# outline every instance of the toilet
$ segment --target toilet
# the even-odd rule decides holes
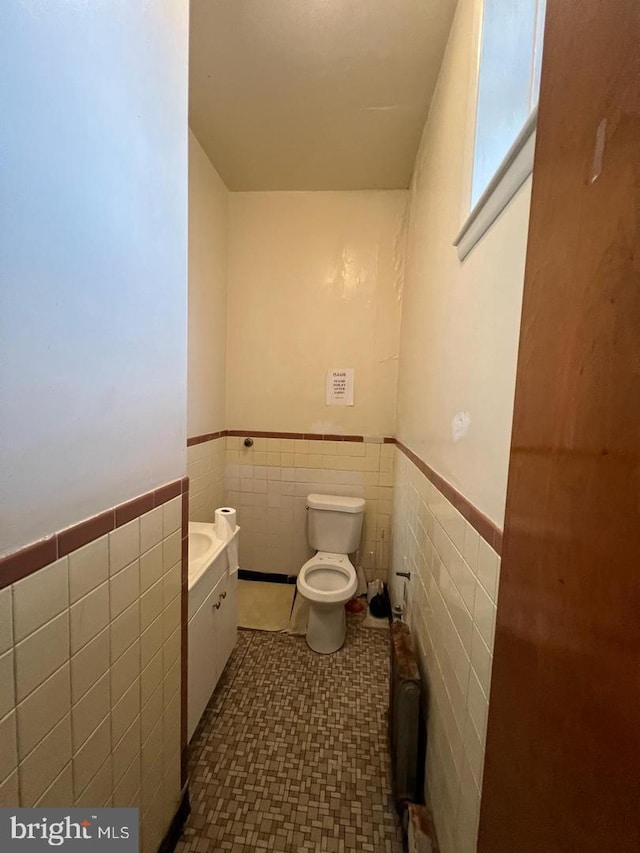
[[[308,522],[308,542],[318,552],[302,566],[297,579],[297,590],[309,603],[309,617],[306,637],[307,643],[313,651],[324,654],[335,652],[343,646],[346,632],[345,604],[355,595],[358,585],[356,570],[347,556],[356,551],[360,540],[365,504],[365,499],[317,494],[310,494],[307,498]]]

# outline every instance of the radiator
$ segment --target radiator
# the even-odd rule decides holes
[[[399,814],[406,819],[405,811],[408,803],[422,803],[423,799],[425,744],[421,678],[418,663],[409,629],[403,622],[395,621],[391,624],[391,648],[389,726],[389,737],[394,801]]]
[[[408,804],[408,813],[407,846],[408,853],[438,853],[435,832],[432,820],[431,814],[426,806],[420,805]]]

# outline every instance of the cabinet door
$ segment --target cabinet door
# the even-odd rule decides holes
[[[220,591],[219,596],[221,607],[219,613],[218,634],[216,644],[219,670],[218,677],[220,676],[235,646],[237,638],[237,599],[236,595],[237,585],[237,573],[230,575],[226,574],[219,587]]]
[[[222,670],[219,665],[220,657],[219,647],[221,602],[219,597],[223,578],[215,587],[196,612],[189,622],[188,631],[188,740],[190,740],[215,687]]]

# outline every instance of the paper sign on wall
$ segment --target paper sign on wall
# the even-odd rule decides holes
[[[328,371],[326,385],[326,406],[353,406],[354,392],[354,370],[350,368],[348,369],[336,369]]]

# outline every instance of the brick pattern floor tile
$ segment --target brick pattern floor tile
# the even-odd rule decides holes
[[[346,645],[334,655],[322,656],[311,651],[302,637],[252,631],[239,631],[238,643],[192,741],[190,753],[190,796],[192,808],[176,853],[255,853],[262,850],[283,853],[310,851],[401,853],[402,846],[390,794],[390,773],[387,744],[389,636],[386,631],[363,628],[360,617],[349,617]]]

